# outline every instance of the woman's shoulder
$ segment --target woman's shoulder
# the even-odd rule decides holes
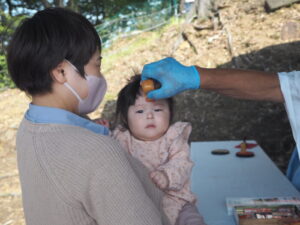
[[[107,158],[108,157],[119,151],[120,147],[118,143],[109,136],[98,134],[84,128],[76,126],[60,124],[36,124],[26,121],[22,122],[19,136],[23,139],[35,139],[37,146],[42,146],[41,149],[44,157],[48,157],[61,158],[73,160],[77,161],[76,158],[78,158],[78,163],[81,163],[80,158],[82,158],[88,161],[97,159],[100,160],[102,159],[104,154]]]
[[[85,128],[79,127],[78,126],[66,125],[56,124],[58,125],[50,125],[60,127],[62,128],[59,133],[58,135],[60,135],[67,140],[77,143],[85,143],[91,145],[89,146],[97,145],[99,148],[99,143],[103,144],[105,146],[110,144],[114,144],[115,142],[109,135],[105,135],[96,133]]]
[[[94,152],[98,154],[105,152],[111,153],[119,150],[120,148],[119,144],[112,138],[110,136],[98,134],[86,129],[82,128],[79,127],[78,129],[70,128],[68,133],[65,138],[66,142],[72,146],[74,145],[77,146],[79,151],[82,151],[83,149],[88,152]]]

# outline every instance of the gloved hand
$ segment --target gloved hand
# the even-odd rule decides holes
[[[159,61],[148,64],[145,65],[142,72],[141,79],[145,80],[150,78],[159,81],[161,84],[161,88],[151,91],[147,95],[147,97],[153,99],[158,99],[167,98],[189,89],[198,89],[200,86],[200,75],[197,70],[195,66],[185,66],[181,64],[173,58],[169,57]]]

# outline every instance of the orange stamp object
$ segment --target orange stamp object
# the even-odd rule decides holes
[[[242,157],[253,157],[254,155],[254,153],[252,152],[247,151],[247,144],[245,139],[240,145],[241,150],[235,154],[237,155],[235,156]]]
[[[144,93],[146,94],[150,91],[154,90],[155,88],[154,81],[150,79],[146,80],[145,80],[141,82],[141,86]]]
[[[154,90],[155,88],[155,84],[153,80],[151,79],[147,79],[149,80],[145,80],[141,82],[141,87],[144,94],[147,95],[148,92]],[[154,101],[154,100],[146,98],[146,101],[150,101],[148,102]]]

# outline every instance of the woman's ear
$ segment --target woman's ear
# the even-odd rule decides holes
[[[51,72],[51,75],[54,82],[57,82],[62,84],[66,82],[67,80],[65,74],[65,62],[63,61],[57,65]]]

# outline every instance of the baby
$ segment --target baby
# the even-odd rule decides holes
[[[116,114],[119,125],[112,131],[112,136],[119,141],[122,147],[130,154],[142,162],[147,167],[150,172],[150,177],[157,187],[164,191],[165,195],[162,202],[164,210],[172,225],[176,223],[179,213],[186,204],[195,204],[196,198],[190,188],[190,177],[193,164],[190,158],[188,139],[192,129],[190,124],[185,122],[177,122],[171,124],[173,112],[173,102],[172,98],[153,101],[148,100],[141,90],[140,85],[140,75],[135,75],[130,80],[126,86],[120,91],[118,96]]]

